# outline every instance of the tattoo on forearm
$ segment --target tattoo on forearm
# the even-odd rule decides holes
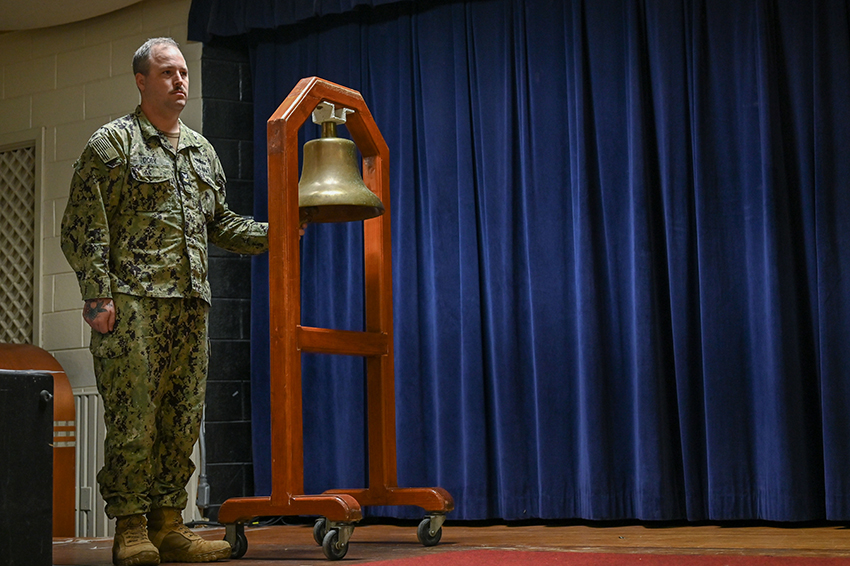
[[[106,301],[100,300],[92,300],[85,303],[83,315],[86,319],[92,321],[101,313],[106,312],[106,309],[102,308]]]

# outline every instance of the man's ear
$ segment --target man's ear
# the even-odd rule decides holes
[[[136,73],[135,78],[136,85],[140,92],[144,92],[145,84],[145,80],[146,78],[144,74],[140,73]]]

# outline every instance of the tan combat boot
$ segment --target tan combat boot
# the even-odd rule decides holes
[[[146,524],[145,516],[140,514],[117,517],[112,555],[115,566],[157,566],[160,562],[159,552],[149,539]]]
[[[225,541],[209,541],[205,540],[189,529],[183,523],[181,510],[176,508],[162,508],[148,512],[148,534],[153,545],[159,549],[160,558],[164,562],[211,562],[221,559],[229,558],[231,553],[231,545]]]

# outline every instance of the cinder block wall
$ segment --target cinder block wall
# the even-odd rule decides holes
[[[201,66],[202,45],[185,41],[190,0],[145,0],[121,10],[85,21],[49,28],[0,34],[0,145],[22,141],[43,128],[44,135],[40,209],[42,250],[41,279],[35,292],[42,311],[39,346],[49,351],[62,364],[74,389],[94,386],[91,358],[88,352],[89,329],[80,316],[82,304],[75,278],[61,252],[59,242],[59,226],[66,202],[74,163],[90,135],[102,124],[134,110],[139,100],[132,72],[132,54],[148,37],[171,36],[180,43],[190,71],[189,103],[181,118],[192,128],[202,131]]]
[[[37,254],[39,279],[36,283],[35,298],[40,320],[34,343],[50,352],[65,370],[75,394],[92,393],[95,387],[92,362],[88,348],[90,332],[81,315],[82,302],[76,280],[60,249],[60,221],[66,205],[74,164],[91,134],[104,123],[133,111],[140,101],[132,70],[132,57],[137,47],[150,37],[170,36],[180,43],[189,68],[190,78],[189,101],[181,117],[190,128],[203,132],[201,44],[186,42],[187,24],[191,0],[143,0],[124,9],[84,21],[48,28],[0,34],[0,148],[37,138],[44,140],[36,166],[38,199],[36,205],[38,239],[41,249]],[[196,520],[201,517],[194,503],[198,477],[196,472],[188,487],[190,501],[184,515],[185,520]],[[114,523],[108,522],[105,527],[97,527],[95,536],[112,536]]]
[[[59,241],[61,218],[66,204],[74,164],[90,135],[101,125],[134,110],[139,100],[132,72],[132,54],[148,37],[171,36],[180,43],[190,71],[189,101],[181,117],[187,125],[203,133],[216,147],[228,178],[228,204],[239,214],[253,214],[253,168],[251,83],[247,46],[223,45],[204,49],[202,62],[202,45],[185,40],[190,0],[144,0],[121,10],[85,21],[49,28],[0,34],[0,147],[44,135],[38,175],[41,181],[41,198],[36,204],[41,226],[41,277],[35,293],[42,315],[36,345],[48,350],[64,367],[75,393],[92,391],[95,386],[91,357],[88,348],[90,330],[81,317],[82,302],[76,280],[62,254]],[[207,472],[212,493],[207,517],[215,519],[220,505],[226,498],[253,494],[250,433],[250,260],[210,246],[210,274],[213,296],[210,325],[212,355],[207,400]],[[184,520],[201,518],[194,506],[196,474],[189,486],[190,502]],[[202,74],[210,83],[202,84]]]

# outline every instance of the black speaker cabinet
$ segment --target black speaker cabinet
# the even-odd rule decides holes
[[[53,377],[46,373],[8,370],[0,370],[0,562],[9,566],[51,566],[52,560],[53,408]]]

